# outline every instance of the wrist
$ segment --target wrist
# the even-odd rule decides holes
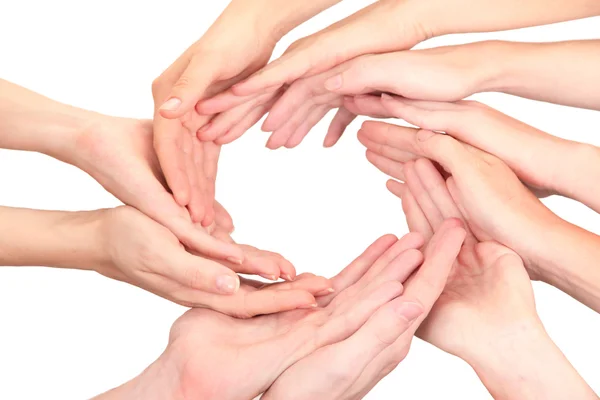
[[[177,384],[178,381],[177,370],[169,359],[167,354],[168,350],[138,376],[120,386],[94,398],[94,400],[120,400],[124,399],[133,400],[162,400],[166,399],[177,400],[184,400],[184,396],[181,394]]]
[[[564,392],[579,391],[573,388],[581,387],[582,382],[578,382],[578,376],[565,358],[546,333],[540,321],[533,323],[528,323],[500,333],[492,338],[487,337],[483,346],[477,354],[472,353],[465,360],[474,370],[495,399],[515,399],[564,398]],[[556,376],[561,376],[561,380],[556,384]],[[565,384],[568,380],[572,385]]]
[[[478,92],[507,92],[511,86],[513,86],[517,80],[515,66],[518,66],[519,52],[519,47],[520,43],[515,43],[504,41],[491,40],[473,44],[477,47],[477,53],[480,61],[477,68],[483,72],[478,74],[480,77]]]

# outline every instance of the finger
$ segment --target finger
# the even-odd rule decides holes
[[[376,260],[384,254],[394,244],[399,240],[393,235],[385,235],[378,239],[372,244],[358,257],[331,280],[334,289],[337,294],[341,292],[355,283],[363,276]],[[321,307],[330,303],[334,296],[328,296],[321,299]],[[304,273],[296,277],[296,280],[301,279]]]
[[[368,116],[374,118],[390,118],[389,112],[385,109],[381,103],[380,96],[372,95],[361,95],[357,96],[344,98],[344,107],[346,108],[356,115]]]
[[[313,276],[309,277],[306,277],[297,281],[276,283],[268,286],[264,289],[271,290],[303,290],[315,295],[328,294],[334,292],[331,281],[326,278],[318,276]]]
[[[398,60],[403,56],[401,52],[378,55],[369,55],[360,57],[349,63],[347,68],[336,75],[328,79],[325,83],[325,87],[329,90],[333,92],[345,95],[354,95],[370,93],[376,91],[397,93],[395,94],[401,94],[403,89],[400,84],[405,80],[405,71],[398,68]]]
[[[462,215],[451,196],[446,185],[446,182],[442,176],[429,159],[420,159],[415,162],[414,167],[418,177],[422,185],[429,194],[429,195],[444,219],[455,218],[463,220]]]
[[[239,318],[251,318],[258,315],[272,314],[297,309],[311,309],[317,307],[315,297],[308,292],[301,290],[263,290],[244,293],[243,295],[225,296],[212,296],[205,300],[205,304],[209,307],[226,314]]]
[[[160,114],[165,118],[174,119],[182,117],[187,112],[193,110],[196,104],[205,94],[210,85],[217,79],[217,71],[213,71],[210,64],[207,66],[207,60],[197,55],[191,57],[186,68],[171,89],[166,101],[162,104],[159,110]]]
[[[324,147],[331,147],[335,145],[339,140],[347,128],[350,124],[357,116],[344,107],[340,107],[336,113],[329,127],[328,131],[326,135],[323,143]]]
[[[218,226],[225,230],[229,234],[233,232],[235,228],[234,227],[233,220],[231,216],[227,211],[219,202],[215,200],[214,206],[215,212],[215,221]]]
[[[266,132],[273,132],[282,127],[292,116],[292,115],[304,105],[312,102],[312,92],[306,79],[301,79],[291,84],[285,91],[277,102],[273,106],[263,124],[261,129]]]
[[[402,181],[406,181],[405,174],[405,164],[401,162],[394,161],[388,158],[379,155],[371,151],[367,150],[366,155],[367,160],[382,172],[389,176]]]
[[[182,142],[185,133],[179,121],[170,121],[156,115],[154,121],[154,147],[162,170],[169,187],[178,204],[182,206],[187,206],[190,201],[190,187],[185,164],[185,158],[183,157]]]
[[[196,106],[196,111],[202,115],[215,115],[237,107],[242,104],[251,102],[260,95],[256,94],[248,96],[237,96],[230,90],[226,90],[210,98],[200,100]]]
[[[424,306],[425,313],[419,318],[423,319],[428,314],[444,288],[451,269],[461,249],[466,233],[462,227],[462,223],[459,220],[451,219],[445,222],[431,240],[426,250],[425,257],[425,261],[416,273],[405,285],[405,291],[402,297],[408,301],[417,301]]]
[[[416,171],[415,165],[414,161],[409,163],[405,164],[404,169],[407,187],[414,198],[415,198],[418,205],[427,219],[434,232],[440,228],[444,221],[444,217],[432,199],[429,193],[422,184]]]
[[[392,180],[389,180],[387,184],[388,189],[402,199],[402,205],[403,211],[406,217],[407,223],[410,231],[419,233],[424,237],[426,244],[433,235],[433,230],[414,197],[406,185]]]
[[[190,221],[188,222],[179,219],[174,221],[168,221],[166,225],[180,240],[186,247],[209,257],[221,260],[227,260],[233,264],[242,265],[244,258],[243,250],[237,245],[232,243],[227,243],[212,237],[202,230],[195,227]]]
[[[403,119],[409,123],[423,129],[446,132],[451,131],[456,131],[457,124],[461,124],[465,114],[460,112],[466,109],[460,105],[452,103],[411,100],[398,97],[393,97],[385,94],[381,96],[381,102],[384,108],[394,117]]]
[[[215,204],[216,182],[219,158],[220,156],[221,146],[213,142],[202,142],[203,152],[203,163],[205,191],[205,217],[201,224],[204,226],[209,226],[215,221]],[[194,138],[195,143],[199,143],[198,139]]]
[[[206,179],[204,175],[204,171],[203,154],[204,150],[201,143],[193,138],[187,133],[184,138],[185,144],[186,167],[188,170],[188,176],[190,180],[191,198],[188,207],[193,222],[200,223],[204,220],[206,212],[205,206],[206,188]]]
[[[238,276],[230,269],[218,263],[208,259],[190,254],[179,248],[173,250],[171,257],[173,263],[166,265],[164,271],[159,271],[160,275],[170,278],[186,287],[211,293],[231,295],[239,291],[240,283]]]
[[[361,138],[380,144],[382,146],[392,147],[399,151],[412,154],[416,157],[425,157],[425,155],[417,142],[417,136],[418,130],[414,128],[409,128],[381,122],[373,121],[365,121],[361,127],[360,132]]]
[[[328,105],[324,105],[320,106],[317,106],[313,109],[305,120],[296,130],[288,140],[285,145],[285,147],[290,149],[298,146],[314,126],[329,112],[330,108]]]
[[[269,110],[276,101],[278,97],[273,97],[271,100],[264,104],[257,106],[250,112],[239,122],[226,133],[216,139],[216,142],[220,144],[228,144],[236,140],[240,137],[256,124]]]
[[[376,142],[370,139],[368,135],[365,134],[363,130],[358,130],[357,137],[360,143],[362,144],[370,151],[386,158],[399,162],[404,163],[418,159],[419,157],[413,153],[395,148],[395,147],[384,144],[380,142]]]
[[[208,123],[198,130],[197,133],[198,138],[203,141],[212,141],[225,134],[234,126],[240,122],[255,106],[255,101],[250,101],[252,102],[245,103],[217,115]]]
[[[340,291],[336,288],[337,295],[334,301],[329,304],[330,307],[335,308],[342,304],[350,298],[358,296],[385,268],[389,266],[392,261],[407,250],[420,248],[424,243],[422,236],[417,233],[409,233],[396,242],[388,249],[376,260],[372,264],[368,270],[362,275],[358,281]]]
[[[281,127],[274,131],[268,140],[266,147],[270,149],[276,149],[284,145],[296,130],[313,110],[318,107],[311,102],[307,102],[294,112],[294,113]]]

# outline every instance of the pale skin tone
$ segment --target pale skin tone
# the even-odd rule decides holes
[[[600,67],[600,40],[550,43],[526,43],[491,41],[421,50],[403,51],[384,54],[361,56],[319,74],[299,79],[292,83],[281,97],[276,98],[262,127],[266,132],[273,132],[266,146],[273,149],[284,146],[290,148],[297,146],[315,125],[332,109],[339,109],[338,115],[333,119],[324,142],[325,147],[334,146],[366,100],[364,95],[382,93],[392,93],[407,99],[439,101],[457,101],[476,93],[495,91],[553,103],[600,110],[600,98],[596,92],[590,89],[599,79],[595,71]],[[236,121],[229,120],[230,125]]]
[[[299,24],[335,4],[341,0],[300,1],[266,0],[251,1],[245,0],[233,0],[217,20],[199,40],[191,46],[153,82],[153,96],[155,105],[154,124],[154,147],[167,182],[179,206],[189,206],[194,221],[208,227],[214,219],[214,189],[220,142],[210,144],[201,142],[195,137],[202,133],[201,129],[209,123],[211,116],[198,114],[195,109],[197,101],[227,89],[232,85],[246,78],[261,68],[267,63],[276,44],[282,36]],[[232,112],[242,119],[237,129],[246,130],[261,118],[263,104],[247,104]],[[263,10],[273,10],[267,14]]]
[[[449,225],[439,217],[455,221],[462,220],[467,229],[466,239],[452,267],[439,297],[422,323],[411,325],[418,336],[443,350],[463,359],[471,365],[495,399],[562,399],[567,398],[598,399],[548,336],[537,315],[531,283],[525,267],[516,253],[492,240],[479,241],[470,230],[446,186],[445,179],[428,159],[420,159],[406,164],[406,184],[395,183],[390,187],[402,200],[402,205],[410,230],[423,234],[426,244],[426,253],[431,250],[428,239]],[[267,393],[278,393],[273,398],[293,398],[360,399],[402,360],[408,349],[414,330],[409,329],[374,357],[367,341],[349,346],[337,344],[318,351],[294,365],[281,376]]]
[[[347,61],[366,54],[380,54],[409,49],[419,43],[430,38],[447,34],[504,30],[583,18],[600,14],[600,3],[594,0],[554,0],[550,2],[538,0],[524,2],[516,0],[507,1],[443,0],[381,0],[324,30],[295,42],[282,57],[274,61],[248,79],[233,86],[230,90],[198,104],[197,110],[208,115],[223,113],[215,121],[215,125],[200,136],[204,140],[220,140],[224,143],[233,140],[245,131],[237,128],[240,119],[231,108],[239,108],[241,104],[260,104],[267,112],[279,94],[276,90],[286,84],[290,85],[299,79],[319,74],[332,69]],[[347,108],[341,107],[336,115],[326,145],[334,144],[341,128],[352,122],[353,115]],[[293,131],[289,126],[284,130],[288,140],[276,140],[268,145],[272,148],[282,146],[293,147],[301,141],[302,131],[307,130],[306,126],[297,126]],[[324,115],[326,107],[313,107],[304,119],[310,120],[303,125],[312,125]],[[537,91],[537,87],[518,94],[526,96]],[[540,59],[557,57],[541,51]],[[266,124],[265,131],[274,128]],[[567,57],[561,64],[568,64]],[[469,9],[469,13],[463,13],[463,9]],[[553,82],[549,76],[548,85]],[[539,68],[531,68],[532,73]],[[591,65],[589,71],[594,71]]]
[[[147,244],[136,242],[124,254],[135,258],[136,252],[151,248],[148,243],[158,243],[162,240],[171,245],[173,252],[170,256],[153,258],[146,268],[165,279],[148,281],[149,274],[124,277],[118,274],[114,276],[185,304],[214,304],[223,294],[232,294],[247,287],[241,284],[236,272],[240,272],[259,275],[271,280],[284,279],[290,281],[295,278],[295,269],[289,262],[277,254],[235,244],[229,235],[233,229],[231,218],[222,206],[215,202],[215,222],[206,228],[194,224],[186,208],[179,206],[165,188],[163,177],[152,147],[153,134],[151,121],[145,121],[111,117],[64,105],[0,79],[0,148],[40,152],[74,165],[88,173],[120,200],[136,208],[122,208],[110,213],[97,213],[104,215],[118,215],[110,221],[127,222],[125,232],[134,232],[136,227],[147,235]],[[21,210],[19,214],[25,212],[30,222],[25,227],[33,231],[48,227],[47,235],[52,233],[51,224],[44,223],[47,213]],[[244,294],[226,301],[222,311],[242,315],[248,314],[241,307]],[[276,304],[269,306],[267,297],[263,297],[259,306],[251,305],[250,309],[277,309]],[[306,292],[301,295],[303,305],[314,303],[313,294]],[[138,261],[124,267],[135,271],[145,270]],[[7,209],[8,214],[18,213]],[[197,255],[189,255],[186,249]]]
[[[523,260],[532,278],[542,280],[559,288],[595,310],[600,312],[600,271],[597,267],[600,239],[597,235],[584,230],[561,219],[544,206],[532,192],[523,185],[513,171],[497,158],[474,147],[460,142],[447,135],[435,134],[431,131],[408,128],[377,122],[365,122],[358,135],[359,139],[367,148],[367,159],[383,172],[401,181],[406,181],[405,164],[423,156],[437,162],[450,177],[448,181],[448,188],[477,239],[481,241],[494,240],[515,251]],[[390,183],[390,189],[397,189],[394,183]]]
[[[135,285],[167,299],[186,306],[207,307],[241,318],[248,318],[255,315],[316,306],[315,296],[328,295],[332,290],[329,280],[309,274],[303,274],[293,281],[269,285],[237,277],[235,273],[255,269],[257,265],[279,271],[289,267],[289,262],[278,255],[247,247],[248,259],[242,266],[229,264],[229,269],[213,261],[190,254],[170,231],[134,208],[123,206],[115,209],[79,212],[45,211],[0,207],[0,256],[0,266],[28,266],[33,265],[90,270],[112,278]],[[210,280],[205,279],[207,261],[227,270],[230,281],[223,281],[221,275],[215,275]]]
[[[207,310],[192,310],[179,319],[172,328],[168,347],[160,358],[138,377],[120,387],[101,395],[96,399],[197,399],[248,400],[266,391],[266,398],[288,399],[313,397],[315,393],[292,390],[285,383],[289,381],[287,374],[303,374],[305,361],[312,363],[330,354],[342,352],[350,361],[362,357],[365,362],[386,348],[385,342],[393,343],[400,336],[414,331],[441,291],[464,238],[465,230],[453,220],[432,239],[432,250],[424,256],[416,249],[424,243],[420,234],[410,234],[399,240],[390,235],[381,238],[332,280],[336,293],[320,299],[318,309],[282,313],[245,320],[238,320]],[[359,352],[357,347],[360,343],[364,352]],[[416,274],[407,281],[416,268]]]

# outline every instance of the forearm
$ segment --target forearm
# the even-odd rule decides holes
[[[594,310],[600,313],[600,237],[581,228],[556,217],[555,221],[548,223],[541,224],[534,235],[528,248],[520,250],[525,258],[530,260],[536,273],[542,281],[554,286],[573,297]]]
[[[287,33],[305,21],[336,4],[342,0],[316,0],[312,1],[298,0],[232,0],[228,6],[220,17],[217,23],[227,23],[231,20],[242,20],[246,22],[260,34],[265,35],[277,41]]]
[[[4,207],[0,207],[0,266],[47,266],[63,268],[91,269],[105,262],[101,244],[100,229],[102,211],[80,212],[43,211]]]
[[[513,328],[508,332],[500,333],[492,338],[485,338],[475,347],[479,349],[463,357],[473,368],[480,378],[482,382],[495,399],[505,400],[512,399],[524,400],[529,399],[594,399],[598,398],[569,362],[543,329],[540,322],[531,326],[526,324]]]
[[[62,158],[65,153],[72,151],[77,135],[88,126],[92,124],[97,114],[60,103],[12,83],[0,79],[0,148],[41,152],[57,158]]]
[[[491,0],[459,0],[451,1],[443,0],[431,1],[409,0],[405,3],[413,1],[420,5],[422,15],[420,19],[433,36],[456,33],[489,32],[514,29],[532,26],[536,26],[600,15],[600,3],[596,0],[509,0],[505,1]]]
[[[486,42],[486,46],[492,48],[485,53],[489,56],[483,63],[487,65],[481,68],[485,71],[493,71],[484,84],[481,91],[497,91],[531,99],[583,108],[600,110],[600,95],[594,88],[600,86],[600,77],[597,72],[600,68],[600,40],[588,40],[551,43]],[[495,69],[488,66],[492,62],[496,65]]]

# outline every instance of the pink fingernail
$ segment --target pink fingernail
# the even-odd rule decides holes
[[[330,294],[334,292],[336,290],[332,288],[330,288],[325,290],[324,290],[315,294],[315,296],[319,297],[321,296],[325,296]]]
[[[317,307],[318,305],[315,303],[311,304],[308,304],[299,306],[298,308],[303,309],[312,309]]]
[[[175,98],[171,98],[164,103],[163,104],[160,108],[160,110],[171,111],[176,111],[182,103],[180,99],[173,97]]]
[[[232,294],[236,293],[239,288],[239,280],[229,275],[223,275],[216,278],[216,286],[219,291],[225,294]]]
[[[343,83],[342,75],[340,74],[326,80],[324,85],[326,89],[332,91],[341,88]]]
[[[389,100],[393,100],[393,97],[388,94],[384,93],[381,94],[381,99],[384,100],[388,101]]]
[[[241,265],[243,262],[242,260],[235,257],[228,257],[227,260],[228,261],[235,264]]]
[[[268,280],[275,281],[279,280],[278,279],[275,275],[259,275],[262,277]]]
[[[282,278],[287,281],[293,281],[293,278],[288,274],[284,275],[283,274]]]

